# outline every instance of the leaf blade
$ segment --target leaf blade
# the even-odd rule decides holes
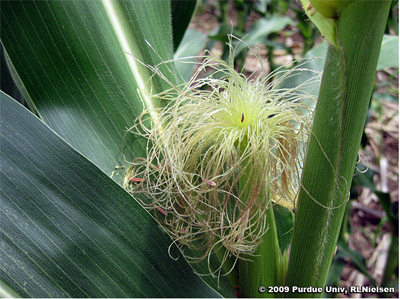
[[[2,93],[1,98],[1,179],[2,183],[1,202],[2,225],[0,229],[2,237],[2,267],[0,271],[1,282],[23,296],[36,297],[104,297],[108,296],[135,297],[214,297],[219,295],[202,281],[182,258],[177,263],[168,256],[168,249],[171,239],[159,228],[151,217],[121,188],[91,163],[64,142],[35,117],[14,101]],[[180,255],[175,248],[174,255]]]
[[[172,25],[173,29],[173,35],[174,49],[177,50],[184,36],[193,14],[196,6],[197,2],[196,0],[189,1],[171,0]]]
[[[152,72],[137,61],[153,65],[171,59],[173,55],[169,11],[169,1],[105,1],[76,1],[2,2],[2,26],[1,31],[2,41],[20,77],[37,108],[42,119],[62,137],[107,173],[111,174],[115,166],[124,164],[121,152],[121,146],[125,130],[133,125],[133,121],[142,111],[142,103],[138,91],[148,107],[156,107],[160,104],[157,99],[149,98],[145,90],[151,87],[155,93],[164,90],[168,84],[157,78],[148,83]],[[134,139],[131,147],[124,149],[129,157],[144,156],[144,140]],[[159,67],[168,79],[174,83],[173,64]]]

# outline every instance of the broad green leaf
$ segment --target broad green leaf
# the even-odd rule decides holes
[[[290,244],[290,239],[291,239],[294,221],[293,214],[290,210],[279,205],[274,205],[273,207],[275,220],[276,224],[278,239],[279,243],[279,247],[282,252],[288,249]]]
[[[390,67],[398,67],[398,36],[384,36],[381,47],[381,51],[379,57],[377,70]],[[328,44],[327,42],[322,42],[314,47],[309,51],[305,54],[302,66],[302,68],[308,69],[314,71],[322,72],[324,66],[325,60]],[[299,74],[291,77],[284,81],[284,87],[288,88],[297,86],[314,76],[315,74],[308,72],[299,72]],[[319,90],[320,84],[316,84],[307,92],[317,97]]]
[[[13,291],[12,296],[18,295],[26,297],[216,297],[220,296],[201,280],[183,258],[175,246],[170,253],[179,259],[175,262],[168,254],[168,247],[171,241],[167,234],[155,224],[154,220],[136,201],[100,170],[65,142],[37,118],[12,99],[1,93],[1,199],[1,247],[0,288],[2,292]]]
[[[357,270],[368,278],[370,282],[373,286],[376,286],[377,282],[376,281],[369,273],[366,265],[365,258],[359,253],[358,252],[351,249],[346,245],[343,239],[339,239],[337,247],[340,252],[351,261]]]
[[[175,64],[180,74],[185,81],[187,81],[191,78],[195,65],[197,59],[192,56],[197,56],[201,50],[205,47],[207,40],[207,35],[200,32],[194,30],[188,29],[185,34],[181,43],[176,51],[174,56]],[[185,58],[190,57],[192,58]]]
[[[307,69],[311,71],[296,71],[294,75],[287,79],[283,82],[283,87],[288,88],[292,88],[296,87],[310,79],[316,76],[316,72],[322,72],[324,66],[326,53],[328,44],[327,42],[323,42],[314,47],[304,55],[304,60],[299,61],[301,69]],[[308,93],[316,97],[318,96],[320,85],[318,81],[307,89],[307,93]]]
[[[189,24],[195,9],[197,1],[195,0],[189,0],[185,1],[179,0],[171,0],[171,9],[172,19],[173,37],[174,49],[177,49],[185,35],[185,32]]]
[[[153,72],[141,64],[155,65],[166,60],[172,61],[173,50],[171,28],[170,5],[169,1],[159,0],[146,1],[142,0],[116,1],[18,1],[2,2],[1,17],[1,38],[15,68],[30,96],[33,100],[43,121],[47,124],[76,149],[109,175],[113,172],[116,165],[124,164],[121,147],[126,129],[132,125],[137,115],[142,112],[143,105],[147,108],[157,107],[160,103],[155,99],[148,96],[148,92],[156,93],[165,90],[169,85],[155,77],[149,82]],[[134,156],[145,156],[145,141],[129,135],[125,142],[124,153],[129,160]],[[173,83],[178,75],[172,63],[168,64],[163,63],[158,69]],[[221,292],[230,295],[232,291],[225,277],[220,277]],[[207,273],[207,261],[192,266],[200,273]],[[210,277],[204,278],[217,289],[217,280]],[[117,172],[113,177],[117,182],[121,182],[122,174]]]
[[[343,270],[345,266],[345,256],[339,250],[335,256],[334,256],[331,267],[329,271],[329,272],[326,285],[329,286],[336,286],[340,285],[341,275]],[[324,298],[330,298],[334,297],[335,294],[325,293],[323,295]]]
[[[37,110],[32,100],[26,90],[24,86],[10,60],[2,44],[1,46],[2,52],[2,57],[4,54],[4,65],[2,60],[2,63],[1,67],[2,75],[2,80],[3,78],[8,82],[5,84],[1,83],[1,90],[7,94],[12,98],[16,99],[18,102],[22,103],[28,107],[34,114],[38,115]]]
[[[377,70],[380,70],[393,67],[398,69],[399,65],[399,37],[397,36],[393,36],[385,35],[382,42],[380,54],[378,62]]]
[[[394,235],[398,235],[398,226],[399,222],[398,216],[395,211],[396,209],[391,199],[390,193],[380,191],[376,187],[374,181],[374,171],[368,168],[361,163],[357,165],[357,169],[355,172],[354,179],[353,179],[356,184],[369,189],[375,193],[378,198],[380,203],[388,218],[393,231]]]
[[[304,58],[309,60],[305,66],[307,68],[316,71],[322,71],[324,66],[326,54],[328,47],[328,43],[326,42],[322,42],[314,47],[305,54]]]
[[[243,33],[236,29],[233,29],[231,25],[230,25],[223,23],[212,31],[208,37],[212,40],[215,41],[220,41],[224,43],[228,43],[229,39],[228,35],[231,34],[238,38],[243,38]],[[207,47],[210,49],[213,47]]]
[[[28,93],[34,102],[42,120],[68,142],[105,172],[110,175],[115,166],[123,164],[121,146],[125,130],[131,126],[135,118],[142,110],[140,95],[146,108],[151,108],[159,105],[158,101],[148,95],[148,91],[157,92],[166,89],[167,85],[156,78],[150,82],[151,71],[139,62],[153,65],[172,59],[173,51],[170,10],[170,2],[162,0],[143,1],[139,0],[122,1],[105,0],[101,1],[1,1],[1,38],[6,50]],[[128,158],[144,154],[144,142],[136,139],[127,141],[128,146],[123,149]],[[167,71],[167,64],[159,68],[174,83],[174,73]]]
[[[251,28],[248,31],[246,35],[245,41],[248,47],[256,44],[265,42],[267,38],[271,33],[280,32],[288,25],[295,25],[295,23],[292,19],[288,17],[284,17],[276,15],[274,15],[268,18],[262,18],[255,22]],[[247,46],[244,44],[239,44],[239,45],[235,53],[237,55]]]
[[[270,1],[268,0],[259,0],[261,1],[256,1],[255,3],[255,7],[257,11],[263,14],[266,14],[267,13],[267,9]]]
[[[24,101],[23,97],[20,91],[20,89],[14,81],[11,72],[12,70],[7,67],[7,61],[8,63],[7,55],[1,43],[0,45],[0,54],[1,58],[0,67],[1,65],[0,72],[1,70],[0,77],[0,86],[1,90],[15,99],[21,103],[25,102]]]
[[[377,191],[373,178],[375,173],[372,169],[368,169],[368,167],[363,164],[359,163],[356,170],[355,171],[353,180],[356,184],[369,189],[373,191]]]

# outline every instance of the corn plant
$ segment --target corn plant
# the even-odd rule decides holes
[[[390,1],[302,1],[305,11],[330,43],[315,112],[311,111],[307,86],[318,81],[318,76],[292,89],[279,86],[285,79],[307,70],[300,65],[292,71],[277,69],[273,74],[257,81],[248,79],[234,70],[234,49],[230,43],[230,62],[208,57],[195,74],[214,68],[214,77],[195,77],[184,83],[176,69],[173,58],[193,13],[195,2],[102,0],[97,1],[3,1],[1,5],[1,38],[15,79],[32,113],[2,92],[1,96],[1,201],[2,235],[0,281],[2,295],[32,297],[232,297],[237,291],[243,297],[321,296],[322,292],[304,293],[296,291],[300,287],[324,288],[339,234],[360,142]],[[288,231],[292,234],[289,256],[286,250],[289,246]],[[293,214],[289,209],[295,209],[295,223],[292,229]],[[305,162],[301,157],[308,143]]]

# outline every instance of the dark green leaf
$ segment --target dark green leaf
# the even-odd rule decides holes
[[[146,107],[159,106],[158,101],[145,94],[152,88],[152,92],[163,91],[167,85],[156,78],[151,82],[147,81],[153,73],[137,61],[153,65],[172,58],[173,50],[169,1],[160,0],[144,1],[137,0],[123,1],[1,1],[1,38],[9,56],[28,93],[34,102],[41,118],[64,139],[109,175],[115,166],[123,164],[121,146],[125,130],[132,125],[135,118],[142,110],[142,103],[138,95],[139,92]],[[137,139],[128,141],[128,146],[124,149],[129,158],[144,154],[144,142]],[[174,74],[169,72],[165,64],[160,70],[174,83]]]
[[[387,216],[388,216],[389,222],[395,235],[398,235],[398,226],[399,222],[398,217],[398,211],[396,212],[392,200],[391,202],[391,197],[389,193],[380,191],[376,188],[374,181],[373,182],[374,173],[371,169],[367,169],[366,165],[358,164],[356,172],[353,180],[355,184],[357,184],[365,188],[367,188],[374,192],[378,198],[381,205]]]
[[[38,119],[15,101],[1,93],[1,212],[1,264],[0,273],[1,283],[21,296],[30,297],[213,297],[220,296],[201,280],[173,246],[172,255],[180,258],[176,262],[167,254],[171,240],[148,213],[129,195],[95,166],[67,144]]]
[[[171,0],[171,9],[172,19],[173,37],[174,49],[177,49],[184,36],[186,30],[189,24],[195,9],[197,1],[195,0],[189,0],[185,1],[179,0]]]
[[[224,43],[228,42],[229,38],[228,37],[229,34],[233,34],[235,37],[242,38],[243,36],[244,35],[237,30],[234,30],[231,25],[226,24],[222,24],[222,25],[215,29],[213,33],[209,35],[209,38],[213,40],[220,41]]]
[[[280,250],[283,252],[283,251],[288,249],[290,244],[290,241],[292,233],[293,225],[294,221],[293,214],[290,210],[279,205],[274,205],[273,207],[275,220],[277,229],[277,232]]]
[[[11,74],[11,70],[9,68],[7,64],[7,55],[2,44],[0,44],[0,52],[1,60],[0,65],[1,69],[0,78],[0,90],[9,95],[18,101],[18,102],[23,103],[24,101],[23,97],[19,89],[13,79]]]
[[[345,265],[344,255],[340,252],[338,251],[334,258],[332,262],[331,268],[330,268],[326,284],[328,286],[336,286],[340,285],[341,275]],[[332,296],[336,294],[324,293],[323,297],[329,298],[330,297],[334,297]]]
[[[141,98],[146,108],[156,107],[161,104],[155,99],[148,96],[150,88],[154,93],[165,90],[168,86],[156,77],[148,81],[153,72],[139,62],[155,65],[162,61],[171,60],[173,52],[169,1],[160,0],[146,1],[137,0],[121,1],[105,1],[18,1],[2,2],[1,38],[21,79],[29,94],[34,101],[42,119],[70,144],[93,162],[102,170],[110,175],[116,165],[124,164],[121,146],[125,130],[133,124],[135,118],[143,110]],[[145,155],[144,140],[135,139],[130,133],[129,139],[125,140],[124,152],[128,157]],[[177,74],[172,63],[159,66],[165,77],[173,83]],[[220,280],[221,290],[225,294],[233,294],[225,276]],[[194,265],[198,272],[207,273],[207,261]],[[217,288],[217,280],[207,277],[208,282]],[[120,183],[122,174],[117,172],[113,178]],[[144,227],[142,231],[151,234],[152,229]]]
[[[339,239],[337,247],[338,249],[345,257],[349,258],[349,259],[358,271],[367,277],[372,285],[376,286],[376,281],[369,273],[365,262],[365,258],[359,253],[349,248],[348,247],[344,241],[345,240]]]
[[[353,181],[357,184],[365,188],[367,188],[373,191],[377,190],[375,185],[373,181],[374,173],[373,169],[369,169],[364,165],[360,163],[360,164],[357,165],[357,169],[355,171]]]

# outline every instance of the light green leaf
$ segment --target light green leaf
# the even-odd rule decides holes
[[[316,72],[322,72],[324,66],[326,53],[328,45],[328,42],[323,42],[314,47],[309,51],[305,55],[303,60],[299,62],[301,64],[301,68],[309,70],[311,71],[296,71],[293,76],[289,78],[283,83],[283,87],[288,88],[294,88],[305,82],[310,79],[316,76]],[[314,85],[310,86],[307,91],[309,94],[317,97],[319,91],[320,85],[318,81]]]
[[[259,43],[265,43],[267,37],[272,33],[279,32],[283,30],[286,26],[291,25],[295,25],[295,22],[291,18],[287,17],[283,17],[276,15],[274,15],[268,18],[262,18],[255,22],[252,27],[248,31],[246,37],[244,40],[247,45],[243,44],[239,44],[235,54],[238,55],[240,51],[249,46],[255,45]]]
[[[183,258],[175,246],[170,253],[179,258],[176,262],[167,254],[171,240],[148,213],[128,194],[94,165],[68,145],[36,117],[3,93],[0,93],[1,109],[1,205],[0,287],[4,291],[11,290],[20,296],[29,297],[216,297],[220,296],[201,280]]]
[[[196,58],[191,58],[183,59],[186,57],[190,57],[197,56],[201,50],[205,47],[207,40],[207,35],[200,32],[194,30],[188,29],[185,34],[181,43],[176,52],[174,56],[175,64],[180,74],[185,81],[188,81],[192,75],[196,62]]]
[[[380,70],[393,67],[398,69],[399,65],[399,37],[397,36],[393,36],[385,35],[382,42],[379,59],[378,62],[377,70]]]
[[[123,1],[2,1],[1,16],[1,38],[6,50],[28,93],[34,102],[42,120],[107,174],[111,174],[115,166],[123,164],[121,146],[125,130],[132,125],[135,118],[143,110],[139,94],[147,108],[158,107],[158,101],[148,95],[148,91],[158,92],[167,88],[166,84],[156,78],[149,82],[152,72],[139,62],[154,65],[163,61],[172,59],[173,51],[169,1],[160,0],[144,1],[139,0]],[[144,154],[144,144],[142,140],[130,140],[124,150],[128,158]],[[174,75],[164,66],[160,68],[168,79],[174,82]]]
[[[305,13],[308,17],[316,26],[319,30],[324,38],[326,38],[329,43],[337,47],[335,19],[327,16],[323,14],[314,7],[313,8],[309,0],[301,0],[303,7]]]

